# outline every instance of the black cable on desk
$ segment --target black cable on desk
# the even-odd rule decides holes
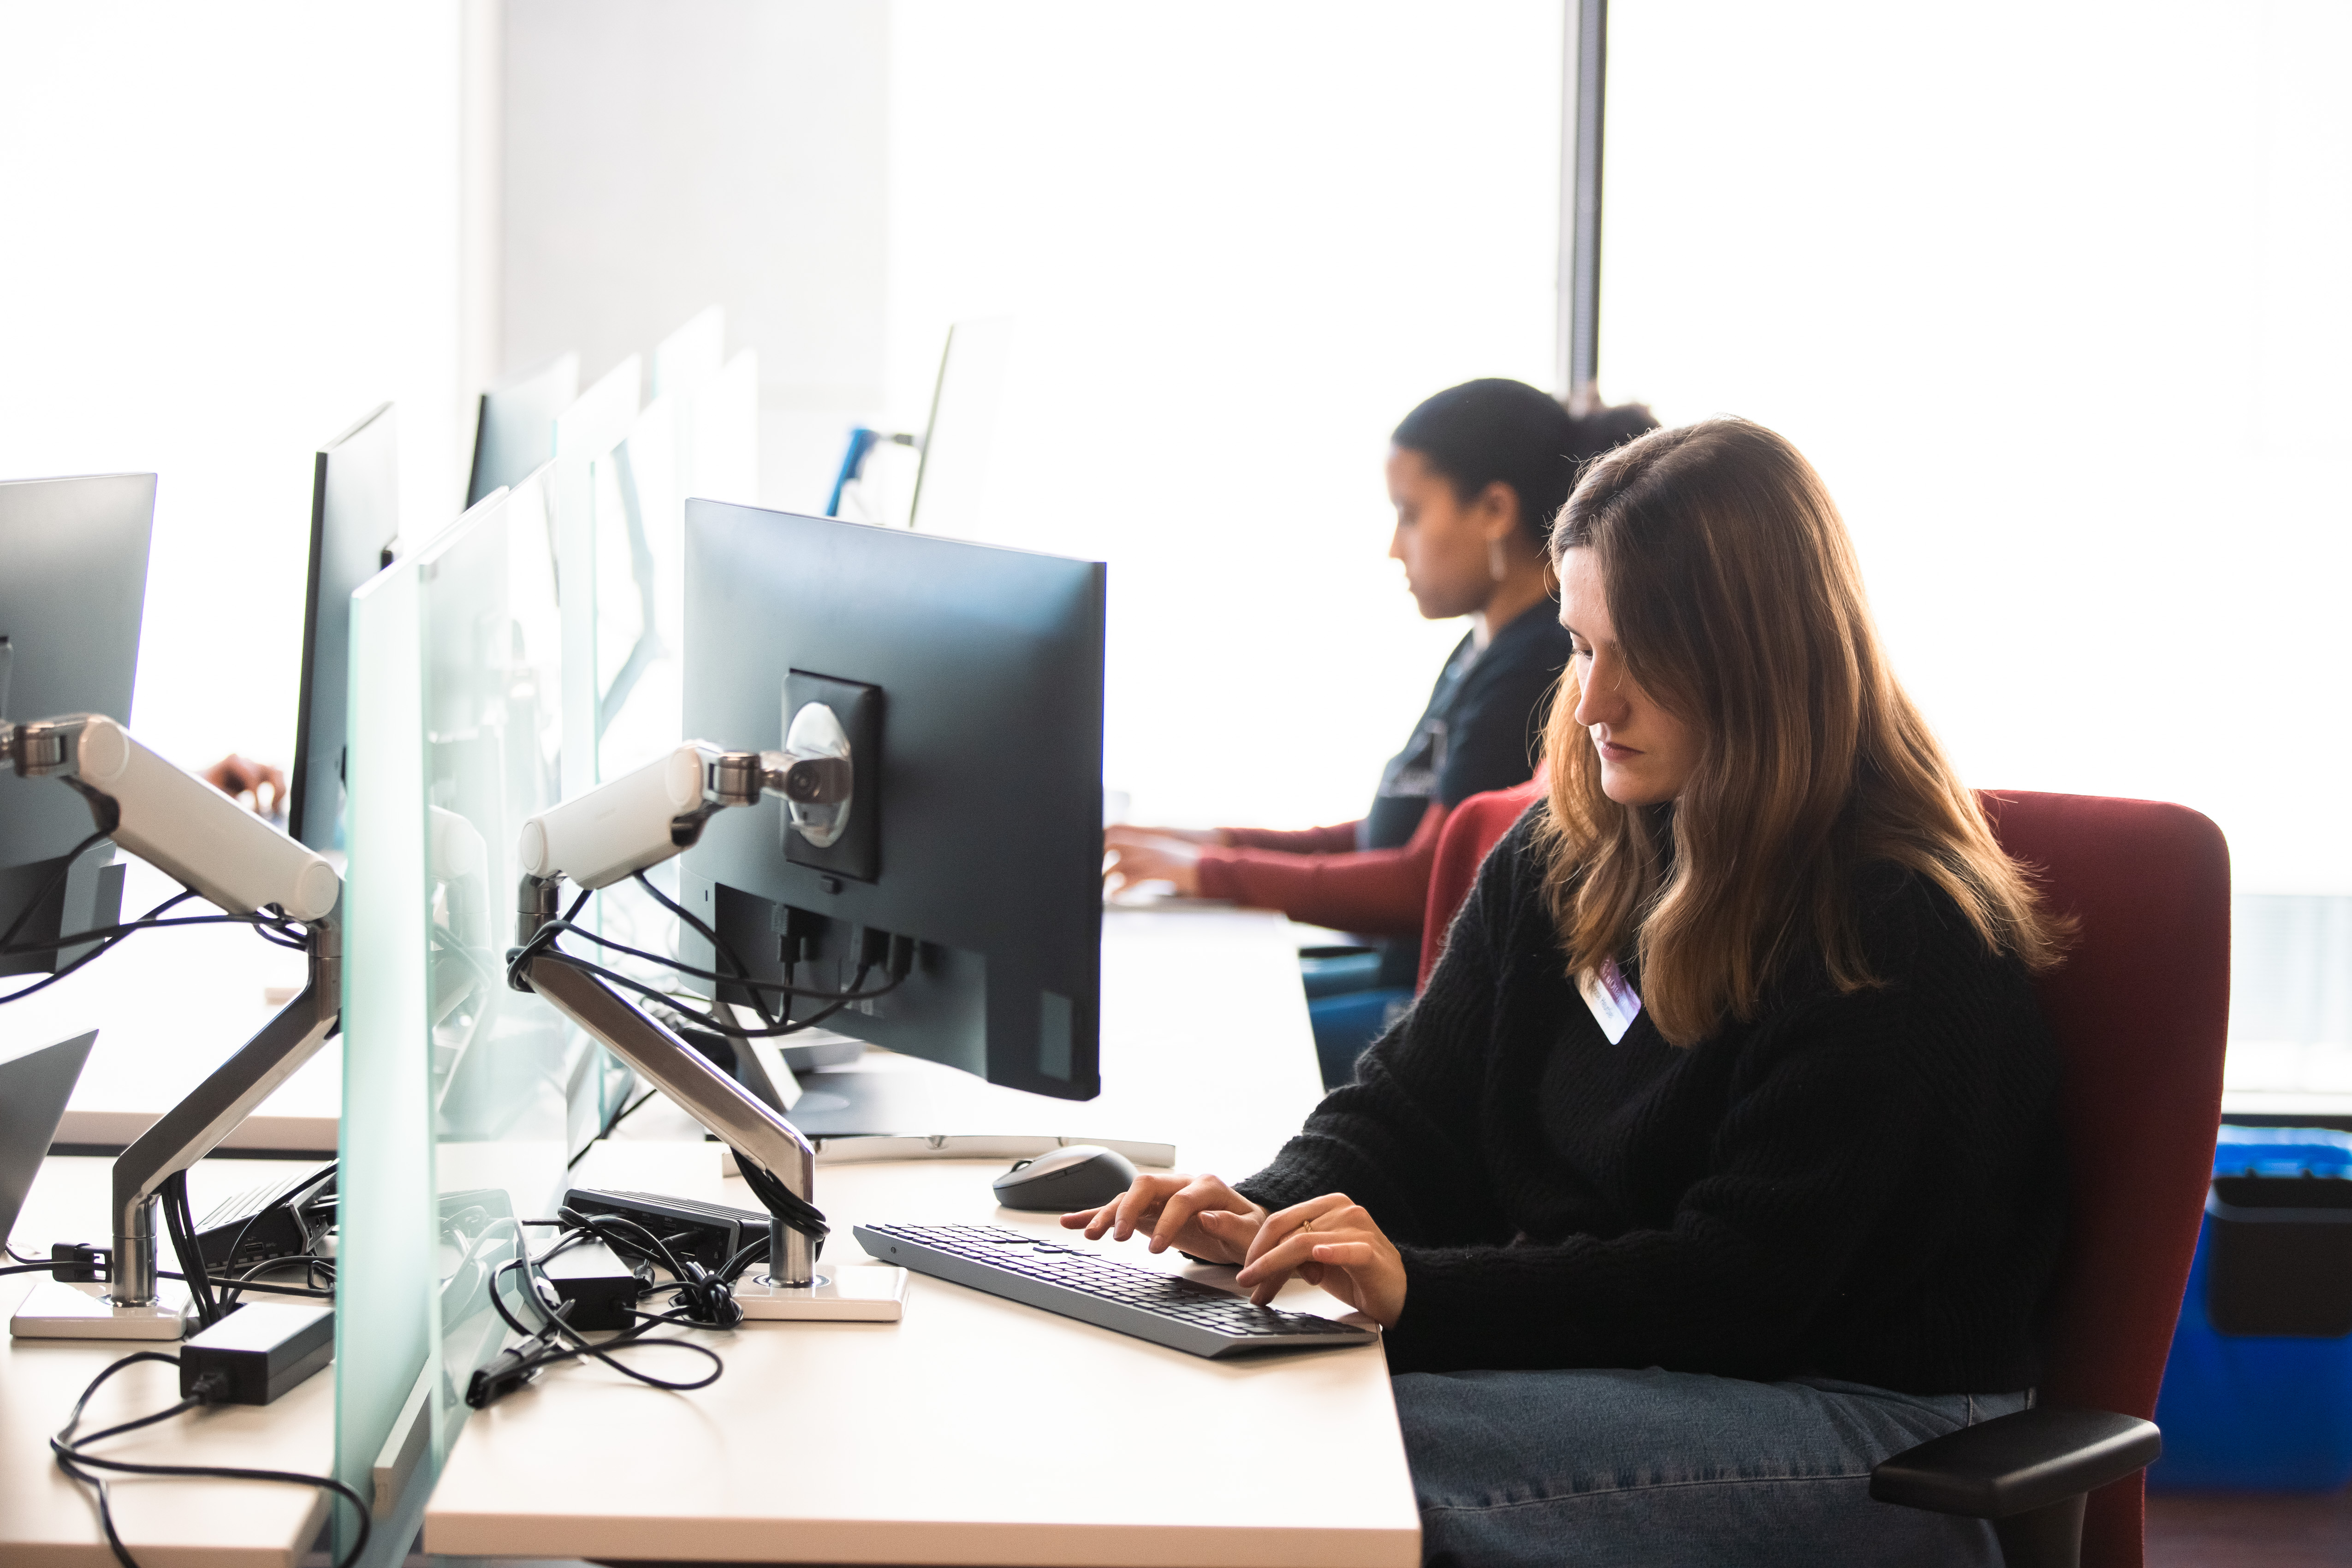
[[[526,1254],[499,1266],[491,1275],[488,1295],[494,1310],[511,1331],[525,1337],[521,1343],[505,1350],[472,1374],[465,1396],[467,1404],[478,1409],[532,1378],[547,1366],[582,1358],[593,1359],[630,1378],[664,1391],[687,1392],[711,1385],[725,1371],[723,1360],[708,1347],[679,1339],[649,1340],[642,1337],[662,1323],[688,1324],[685,1315],[636,1313],[641,1321],[601,1344],[590,1342],[564,1320],[569,1307],[551,1310],[538,1293],[537,1261]],[[709,1374],[691,1383],[662,1378],[630,1366],[612,1352],[635,1345],[659,1345],[686,1350],[705,1356],[713,1365]],[[510,1311],[500,1287],[508,1273],[522,1271],[528,1296],[544,1326],[533,1331]],[[545,1256],[567,1245],[568,1237]]]
[[[351,1503],[358,1514],[359,1528],[356,1542],[333,1568],[352,1568],[365,1550],[372,1530],[372,1513],[367,1500],[341,1480],[330,1477],[252,1468],[140,1463],[105,1458],[86,1452],[88,1445],[152,1425],[193,1409],[218,1402],[225,1392],[225,1380],[216,1376],[199,1383],[197,1392],[162,1410],[83,1436],[75,1435],[89,1403],[100,1386],[123,1368],[144,1361],[179,1366],[179,1357],[157,1352],[138,1352],[123,1357],[103,1369],[81,1393],[64,1427],[50,1438],[49,1445],[60,1470],[94,1489],[101,1528],[121,1568],[140,1568],[118,1532],[112,1517],[107,1476],[94,1472],[197,1479],[242,1479],[308,1486],[332,1492]]]

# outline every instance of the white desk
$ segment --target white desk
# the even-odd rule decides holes
[[[0,1339],[0,1565],[15,1568],[112,1568],[114,1561],[100,1530],[92,1491],[58,1470],[47,1445],[92,1377],[122,1354],[140,1349],[177,1350],[170,1344]],[[110,1485],[117,1527],[144,1568],[295,1568],[326,1519],[324,1495],[315,1489],[253,1482],[124,1477]],[[226,1465],[325,1474],[332,1461],[333,1374],[328,1367],[268,1406],[227,1405],[194,1412],[110,1442],[98,1450],[105,1456],[161,1463]],[[110,1160],[57,1156],[44,1165],[10,1240],[21,1253],[45,1252],[51,1240],[106,1240]],[[144,1363],[116,1375],[94,1401],[85,1431],[170,1405],[179,1398],[175,1368]],[[294,1168],[284,1161],[213,1160],[201,1161],[190,1172],[191,1204],[200,1212],[231,1194],[286,1176]],[[0,1312],[11,1311],[39,1275],[0,1278]]]
[[[303,956],[271,947],[246,927],[223,924],[145,931],[39,994],[0,1009],[0,1057],[11,1057],[97,1028],[100,1033],[56,1138],[59,1143],[125,1147],[253,1035],[304,981]],[[225,1148],[333,1152],[341,1107],[340,1041],[331,1041],[226,1140]],[[176,884],[141,860],[126,856],[125,919],[134,918],[178,889]],[[199,899],[173,914],[218,913]]]
[[[1418,1562],[1418,1520],[1379,1347],[1211,1363],[919,1275],[899,1325],[772,1324],[704,1337],[728,1362],[719,1384],[685,1396],[643,1388],[597,1366],[565,1368],[468,1420],[427,1508],[425,1547],[430,1553],[608,1559],[893,1563],[1398,1565]],[[1289,926],[1272,915],[1198,911],[1106,919],[1102,1099],[1066,1108],[1070,1131],[1176,1142],[1183,1167],[1246,1175],[1293,1131],[1319,1094]],[[816,1198],[835,1226],[828,1264],[856,1258],[848,1228],[859,1220],[984,1221],[1061,1233],[1051,1219],[996,1210],[988,1185],[999,1162],[820,1166]],[[712,1145],[639,1140],[607,1143],[582,1165],[582,1179],[755,1205],[739,1181],[722,1181]],[[1283,1304],[1338,1314],[1339,1302],[1295,1282]],[[1115,1255],[1152,1263],[1139,1246]]]

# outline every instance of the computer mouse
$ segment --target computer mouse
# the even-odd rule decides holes
[[[1095,1145],[1070,1145],[1034,1159],[1019,1162],[992,1183],[1000,1205],[1018,1210],[1065,1213],[1098,1206],[1119,1195],[1137,1179],[1137,1167],[1117,1152]]]

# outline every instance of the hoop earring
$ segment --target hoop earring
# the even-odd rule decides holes
[[[1497,583],[1505,581],[1508,574],[1508,563],[1503,542],[1500,539],[1489,539],[1487,542],[1488,564],[1492,580]]]

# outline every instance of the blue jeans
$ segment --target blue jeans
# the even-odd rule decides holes
[[[2030,1394],[1920,1396],[1815,1377],[1768,1384],[1656,1369],[1400,1373],[1392,1383],[1423,1522],[1423,1562],[1431,1568],[1514,1568],[1525,1564],[1661,1568],[1724,1564],[1739,1568],[1980,1565],[1998,1568],[2002,1557],[1989,1524],[1873,1501],[1867,1495],[1870,1468],[1881,1459],[1947,1432],[2026,1407]]]

